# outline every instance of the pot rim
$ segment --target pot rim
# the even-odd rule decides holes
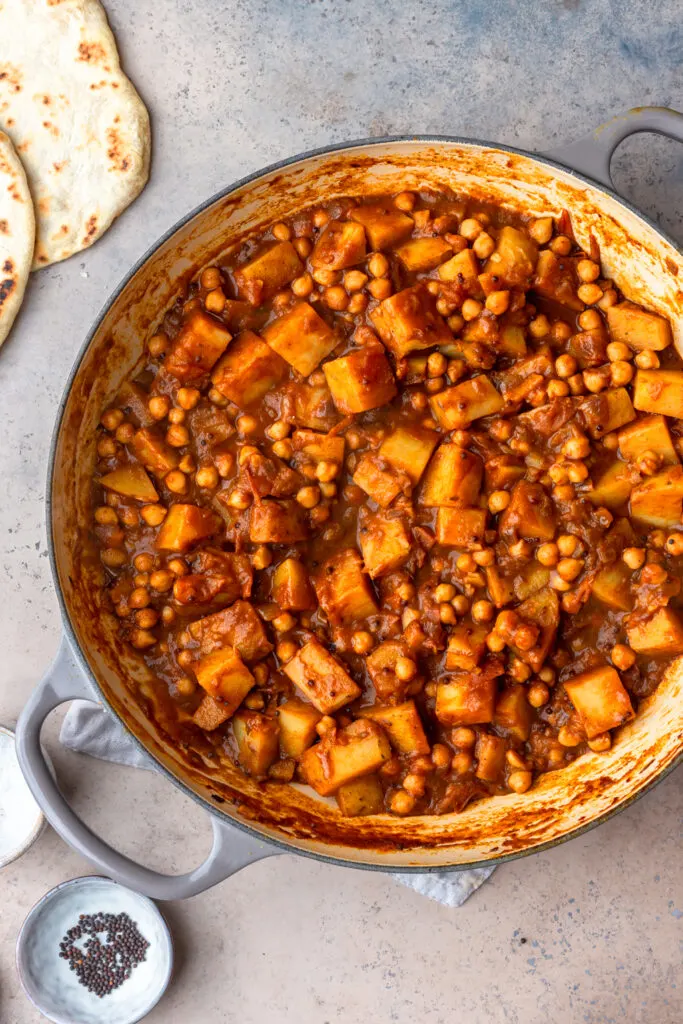
[[[213,805],[170,771],[138,738],[114,710],[90,666],[77,638],[59,580],[52,529],[52,495],[57,448],[66,408],[74,381],[92,342],[110,308],[137,273],[165,242],[202,212],[239,189],[271,173],[312,158],[362,148],[404,143],[442,143],[492,149],[526,158],[569,174],[607,196],[638,217],[683,256],[682,247],[647,215],[615,191],[551,157],[515,147],[469,137],[429,133],[392,135],[346,141],[305,151],[267,165],[238,179],[216,192],[179,219],[146,249],[109,295],[98,313],[79,350],[66,380],[57,410],[50,446],[46,480],[45,519],[49,560],[64,631],[79,665],[107,708],[124,726],[127,736],[143,754],[153,760],[157,770],[202,808],[223,821],[253,837],[278,847],[283,853],[292,853],[327,863],[364,870],[387,872],[387,867],[379,863],[353,861],[341,855],[325,853],[299,846],[285,838],[263,833],[253,826],[234,817],[227,810]],[[555,839],[550,839],[524,850],[451,865],[401,865],[390,873],[410,874],[454,872],[489,866],[516,860],[546,851],[585,834],[629,807],[666,778],[683,760],[683,749],[657,776],[619,803],[592,820]]]

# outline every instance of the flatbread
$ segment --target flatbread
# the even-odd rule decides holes
[[[11,141],[6,134],[0,131],[0,345],[4,342],[21,305],[33,258],[35,234],[34,210],[24,169]]]
[[[92,244],[141,191],[149,175],[150,131],[148,112],[128,78],[122,72],[115,41],[99,0],[0,0],[0,127],[10,136],[24,164],[36,210],[36,243],[33,270],[64,259]]]

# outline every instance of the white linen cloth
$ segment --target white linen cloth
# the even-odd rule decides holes
[[[60,740],[64,746],[75,751],[116,763],[155,771],[154,762],[138,748],[117,719],[101,706],[89,701],[73,701],[62,725]],[[459,907],[485,882],[496,868],[491,866],[460,871],[429,872],[422,874],[393,873],[393,877],[400,883],[431,899],[449,907]]]

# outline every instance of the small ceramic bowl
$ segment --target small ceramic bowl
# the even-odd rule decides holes
[[[0,855],[0,869],[4,868],[26,852],[38,838],[45,827],[46,821],[43,813],[31,794],[27,786],[24,782],[25,792],[24,809],[31,807],[31,813],[26,814],[23,826],[16,824],[16,835],[12,834],[12,843],[7,847],[3,842],[2,851]],[[14,743],[15,734],[11,729],[0,725],[0,733]],[[5,821],[5,827],[12,828],[14,823]],[[17,761],[16,770],[20,775],[20,769]],[[53,771],[51,764],[48,759],[49,768]]]
[[[19,932],[16,955],[18,973],[25,992],[40,1012],[55,1024],[133,1024],[146,1016],[157,1003],[167,988],[172,973],[173,950],[170,932],[160,912],[151,900],[108,879],[98,876],[87,876],[64,882],[46,894],[31,910]],[[88,991],[78,980],[76,973],[70,970],[68,961],[59,958],[59,945],[68,930],[78,923],[80,914],[94,914],[100,912],[113,914],[126,913],[136,924],[141,934],[149,943],[145,960],[133,969],[130,977],[117,988],[102,998]]]

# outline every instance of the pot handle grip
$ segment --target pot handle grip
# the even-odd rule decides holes
[[[278,849],[211,815],[213,842],[210,853],[202,864],[188,873],[174,876],[157,872],[135,862],[111,847],[84,824],[65,800],[50,772],[41,749],[40,738],[41,728],[48,714],[59,705],[73,699],[98,700],[85,674],[75,660],[65,637],[56,658],[22,710],[16,728],[16,746],[19,763],[30,789],[50,824],[67,843],[101,871],[116,881],[153,899],[162,900],[178,900],[199,894],[220,882],[247,865],[279,853]]]
[[[615,190],[610,171],[611,158],[618,145],[633,133],[648,132],[660,134],[683,143],[683,113],[665,107],[650,106],[634,108],[615,117],[574,142],[540,154],[591,178],[610,189]]]

